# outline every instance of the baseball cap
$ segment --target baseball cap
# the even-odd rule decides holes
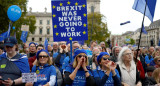
[[[4,46],[8,46],[13,47],[16,43],[17,45],[17,39],[14,37],[8,37],[4,39]]]

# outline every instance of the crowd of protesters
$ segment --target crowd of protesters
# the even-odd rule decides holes
[[[111,48],[106,47],[105,42],[100,42],[99,45],[96,41],[92,41],[89,46],[88,44],[81,45],[76,41],[72,41],[72,51],[70,48],[70,44],[66,44],[66,41],[57,42],[53,42],[53,44],[48,45],[48,50],[44,49],[44,44],[39,44],[32,42],[28,44],[23,44],[23,50],[19,50],[17,40],[13,37],[8,37],[4,39],[4,42],[0,42],[0,86],[150,86],[155,85],[160,86],[160,46],[154,46],[156,47],[151,46],[148,48],[140,47],[139,49],[130,45],[121,47],[122,46],[114,46]],[[37,73],[37,82],[32,82],[22,83],[22,73],[32,73]]]

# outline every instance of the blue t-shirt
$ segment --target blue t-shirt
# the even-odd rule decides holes
[[[48,84],[46,83],[50,81],[50,77],[51,75],[55,75],[56,77],[56,70],[54,66],[52,65],[45,64],[43,67],[43,68],[40,69],[39,65],[37,68],[35,64],[32,68],[32,72],[36,72],[37,76],[37,82],[34,83],[34,86],[43,85]]]
[[[102,79],[105,74],[104,71],[100,70],[93,70],[93,74],[94,78],[98,78]],[[113,73],[112,75],[112,72],[110,72],[109,76],[104,86],[114,86],[114,81],[112,77]],[[120,79],[120,77],[119,73],[117,69],[115,69],[116,74],[119,79]]]
[[[64,60],[62,65],[62,69],[65,70],[65,68],[69,65],[70,61],[70,59],[68,55]]]
[[[77,72],[76,77],[75,77],[73,82],[72,85],[65,85],[68,86],[86,86],[86,79],[85,72],[81,67]],[[65,70],[66,71],[71,73],[75,70],[74,69],[71,65],[69,66],[67,66]],[[92,76],[93,76],[90,70],[88,70],[89,74]]]
[[[56,51],[53,55],[53,58],[56,58],[57,57],[59,53],[57,52]]]

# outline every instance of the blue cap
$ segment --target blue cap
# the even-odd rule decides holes
[[[110,55],[106,52],[101,52],[97,57],[97,58],[98,65],[100,60],[104,55],[108,55],[108,56]]]
[[[4,39],[4,46],[8,46],[12,47],[17,44],[17,39],[14,37],[8,37]]]
[[[87,56],[87,54],[86,50],[82,49],[76,49],[74,53],[73,60],[78,54],[83,53],[85,53]]]
[[[36,58],[39,59],[39,55],[41,52],[45,52],[49,55],[47,56],[50,56],[49,52],[43,49],[42,49],[38,51],[36,55]]]
[[[36,47],[36,43],[32,42],[31,43],[30,41],[29,46],[32,44],[34,44]]]

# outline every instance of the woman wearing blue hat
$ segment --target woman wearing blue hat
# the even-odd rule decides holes
[[[34,84],[28,83],[27,82],[27,86],[33,86],[31,85],[37,86],[41,85],[46,86],[54,86],[56,82],[56,70],[54,66],[53,66],[51,61],[49,55],[48,51],[47,51],[43,49],[39,51],[38,51],[36,55],[37,61],[36,65],[33,66],[32,71],[32,72],[36,72],[37,76],[37,82],[34,82]]]
[[[102,52],[98,55],[97,60],[97,61],[100,67],[100,69],[93,70],[93,73],[96,83],[97,86],[121,86],[121,83],[119,73],[117,69],[116,68],[116,64],[108,59],[110,58],[110,57],[108,53],[106,52]]]
[[[69,67],[66,67],[64,74],[65,74],[65,78],[64,80],[67,86],[94,86],[95,84],[94,78],[92,76],[91,70],[87,67],[88,65],[88,61],[87,52],[83,49],[78,49],[76,50],[75,50],[73,58],[74,58],[73,64],[68,66]]]

